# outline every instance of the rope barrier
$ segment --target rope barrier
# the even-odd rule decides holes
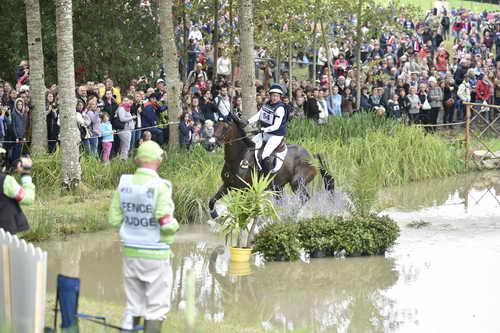
[[[122,133],[126,132],[141,131],[154,128],[163,128],[170,125],[177,125],[181,122],[169,122],[169,123],[152,126],[133,129],[123,130],[117,131],[112,133],[113,135]],[[0,141],[0,143],[32,143],[32,141],[18,141],[20,142],[9,140],[11,141],[8,140],[4,141]],[[89,139],[93,139],[103,137],[103,135],[99,135],[101,136],[92,136],[83,140]],[[49,142],[57,142],[61,140],[59,140],[46,140]]]
[[[463,121],[461,122],[450,123],[444,124],[446,123],[438,124],[417,124],[414,126],[419,127],[442,127],[447,126],[462,125],[466,123],[467,122]]]

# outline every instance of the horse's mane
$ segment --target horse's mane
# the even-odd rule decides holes
[[[235,126],[237,131],[238,137],[238,138],[242,138],[242,140],[248,147],[252,147],[256,145],[253,142],[248,136],[244,129],[244,125],[242,121],[235,115],[231,114],[230,120]]]

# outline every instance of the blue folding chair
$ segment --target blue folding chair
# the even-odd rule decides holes
[[[99,325],[118,330],[120,332],[132,332],[143,331],[143,326],[137,326],[132,329],[124,329],[121,327],[107,323],[105,317],[78,313],[78,307],[80,287],[80,279],[66,276],[59,274],[57,277],[57,284],[56,303],[54,311],[54,317],[53,332],[56,332],[58,312],[60,310],[62,319],[61,328],[64,332],[79,333],[78,319],[81,319],[89,321]]]

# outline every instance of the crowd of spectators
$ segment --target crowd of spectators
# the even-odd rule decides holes
[[[271,81],[278,82],[287,90],[290,86],[292,91],[283,97],[291,120],[312,119],[321,124],[340,116],[350,117],[357,112],[372,112],[412,123],[460,125],[464,118],[464,101],[500,106],[500,13],[474,13],[464,10],[433,9],[425,17],[417,19],[402,17],[394,18],[398,28],[383,28],[376,38],[368,38],[361,45],[361,95],[357,94],[358,70],[354,67],[356,44],[347,32],[353,29],[351,24],[332,24],[331,43],[316,50],[296,50],[296,62],[302,67],[308,66],[310,73],[309,80],[298,80],[290,75],[285,63],[277,71],[272,71],[264,48],[255,48],[257,107],[268,101],[267,89]],[[98,83],[90,81],[77,85],[75,108],[77,122],[83,150],[107,163],[111,157],[127,159],[131,151],[143,140],[152,139],[163,145],[168,140],[167,89],[164,77],[161,73],[159,79],[151,79],[141,76],[119,86],[110,78]],[[241,91],[238,80],[238,66],[232,62],[227,50],[222,49],[214,67],[211,46],[201,24],[192,24],[189,34],[188,62],[182,97],[182,115],[176,124],[169,125],[179,127],[179,143],[186,151],[198,143],[210,151],[214,151],[214,123],[227,118],[230,112],[241,113]],[[17,160],[30,141],[32,104],[30,99],[29,68],[27,61],[22,61],[16,71],[16,84],[2,81],[0,85],[0,144],[9,150],[9,161]],[[60,138],[60,119],[56,84],[46,88],[46,113],[49,153],[55,152]],[[491,120],[499,116],[498,110],[485,108],[484,116]],[[376,35],[365,27],[363,33],[368,36]]]

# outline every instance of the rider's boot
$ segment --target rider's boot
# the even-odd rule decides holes
[[[262,173],[266,175],[270,174],[274,166],[272,162],[271,157],[266,157],[262,162]]]

